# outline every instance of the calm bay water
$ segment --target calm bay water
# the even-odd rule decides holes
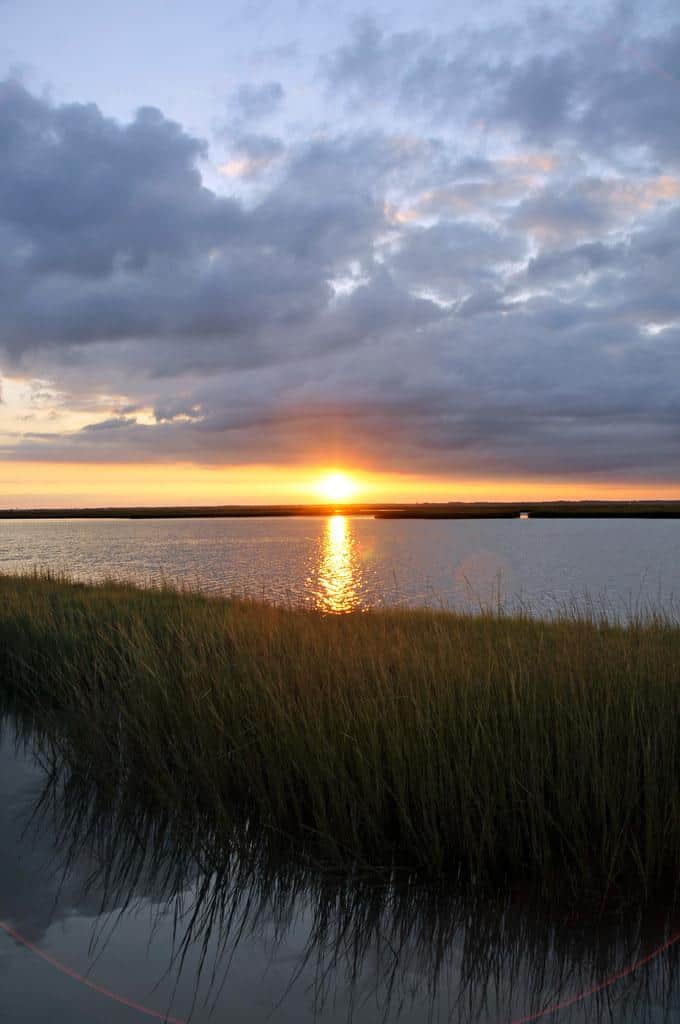
[[[0,695],[0,1019],[25,1024],[106,1021],[121,1024],[168,1015],[176,1021],[296,1022],[465,1022],[481,1024],[527,1020],[560,1003],[566,1006],[546,1019],[579,1022],[655,1022],[680,1020],[680,943],[661,948],[678,925],[662,909],[644,918],[583,920],[555,907],[532,905],[520,892],[485,901],[471,893],[437,892],[403,882],[332,877],[301,862],[266,857],[250,836],[238,855],[192,846],[200,837],[177,835],[97,793],[95,783],[66,760],[59,744],[17,726]],[[672,521],[396,521],[334,516],[328,519],[17,521],[0,523],[0,571],[55,568],[89,581],[111,576],[143,583],[173,582],[211,592],[246,594],[337,611],[397,603],[469,607],[517,599],[542,614],[585,595],[621,614],[642,605],[672,610],[680,572],[680,524]],[[620,977],[622,970],[651,954],[648,964]]]
[[[77,764],[74,772],[59,744],[19,727],[0,692],[0,1021],[126,1024],[167,1014],[176,1021],[295,1022],[466,1022],[480,1024],[526,1020],[557,1004],[566,1004],[552,1019],[579,1022],[658,1022],[680,1020],[680,943],[662,948],[678,924],[661,910],[648,917],[583,919],[556,907],[531,905],[518,891],[485,901],[473,893],[432,891],[410,881],[331,877],[299,862],[266,857],[251,834],[237,854],[192,846],[200,837],[179,835],[102,794]],[[215,592],[246,594],[338,611],[400,603],[468,608],[518,599],[540,614],[585,595],[622,615],[639,605],[674,610],[674,592],[680,582],[680,524],[672,521],[394,521],[333,517],[322,519],[0,522],[0,572],[49,568],[92,580],[110,576],[157,584],[165,580]],[[651,959],[631,973],[620,971],[651,954]]]
[[[679,944],[661,948],[677,922],[663,913],[648,918],[583,920],[557,908],[528,906],[517,894],[500,902],[475,901],[472,895],[436,892],[370,880],[331,878],[299,864],[260,857],[211,861],[191,847],[194,836],[177,835],[104,797],[80,769],[73,772],[57,748],[24,732],[18,746],[14,721],[0,710],[0,1017],[11,1024],[132,1024],[152,1017],[180,1022],[321,1022],[368,1024],[379,1021],[503,1024],[527,1020],[558,1003],[575,1001],[547,1019],[594,1024],[650,1024],[680,1020]],[[653,953],[643,967],[617,978],[619,971]],[[597,993],[579,997],[594,986],[605,986]]]
[[[680,521],[596,520],[413,521],[334,516],[330,518],[149,520],[102,520],[0,521],[0,572],[50,568],[88,581],[110,576],[147,584],[165,581],[198,588],[206,592],[236,594],[339,611],[397,604],[440,606],[469,609],[480,605],[524,605],[537,614],[549,614],[562,604],[589,599],[614,614],[626,616],[631,609],[652,607],[674,612],[680,587]]]

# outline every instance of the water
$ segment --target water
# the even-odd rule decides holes
[[[0,572],[25,571],[36,567],[55,569],[88,581],[110,576],[146,583],[175,582],[213,593],[232,593],[338,611],[398,604],[471,608],[522,603],[536,614],[548,614],[567,602],[589,600],[617,615],[647,607],[673,611],[680,586],[680,521],[590,520],[413,521],[334,516],[329,518],[152,520],[0,521]]]
[[[518,1021],[599,985],[604,988],[545,1019],[594,1024],[675,1021],[680,1013],[679,947],[675,943],[635,971],[615,980],[621,969],[654,951],[677,925],[662,912],[639,920],[581,919],[554,907],[531,907],[518,892],[497,901],[476,901],[471,894],[443,892],[371,879],[331,877],[267,851],[252,834],[238,852],[222,855],[216,847],[194,846],[195,838],[153,821],[121,800],[113,803],[94,781],[74,771],[53,742],[26,734],[17,742],[12,721],[5,713],[0,742],[0,1017],[7,1024],[98,1024],[126,1024],[170,1015],[175,1021],[296,1022],[458,1022],[492,1024]]]
[[[37,738],[3,708],[0,692],[0,1020],[13,1024],[51,1021],[55,1024],[126,1024],[170,1015],[174,1020],[256,1022],[457,1022],[483,1024],[524,1020],[556,1004],[569,1004],[544,1020],[649,1024],[680,1019],[680,943],[660,949],[680,923],[660,911],[623,919],[574,916],[570,909],[532,904],[520,890],[484,899],[478,893],[430,890],[411,881],[325,875],[299,855],[271,850],[263,837],[220,839],[151,819],[133,801],[111,799],[96,780],[74,770],[58,736]],[[146,583],[175,582],[214,592],[235,592],[338,611],[400,603],[467,607],[516,598],[541,613],[586,594],[620,612],[651,604],[672,611],[680,568],[680,523],[657,521],[394,521],[335,517],[314,519],[0,522],[0,571],[53,568],[87,580],[115,576]],[[629,974],[620,971],[652,953],[651,960]]]

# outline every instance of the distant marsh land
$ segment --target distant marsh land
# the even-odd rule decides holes
[[[163,589],[144,590],[120,584],[89,586],[37,575],[0,577],[0,690],[3,704],[51,736],[68,762],[114,800],[122,789],[161,820],[227,837],[262,835],[326,868],[384,873],[397,871],[494,887],[522,884],[559,889],[571,899],[643,900],[675,888],[680,860],[680,626],[669,618],[649,616],[623,626],[575,612],[545,622],[518,615],[385,610],[339,616]]]

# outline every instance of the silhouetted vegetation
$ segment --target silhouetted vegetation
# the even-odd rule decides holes
[[[326,517],[333,514],[372,516],[379,519],[516,519],[523,515],[530,518],[680,519],[680,502],[676,500],[572,501],[485,502],[427,502],[409,503],[333,502],[297,504],[182,506],[121,506],[81,508],[18,508],[0,509],[0,520],[101,519],[166,519]]]

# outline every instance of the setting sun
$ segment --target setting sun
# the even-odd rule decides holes
[[[356,494],[358,487],[357,483],[347,473],[340,471],[335,471],[327,474],[321,479],[318,485],[318,492],[326,501],[346,501],[352,498]]]

